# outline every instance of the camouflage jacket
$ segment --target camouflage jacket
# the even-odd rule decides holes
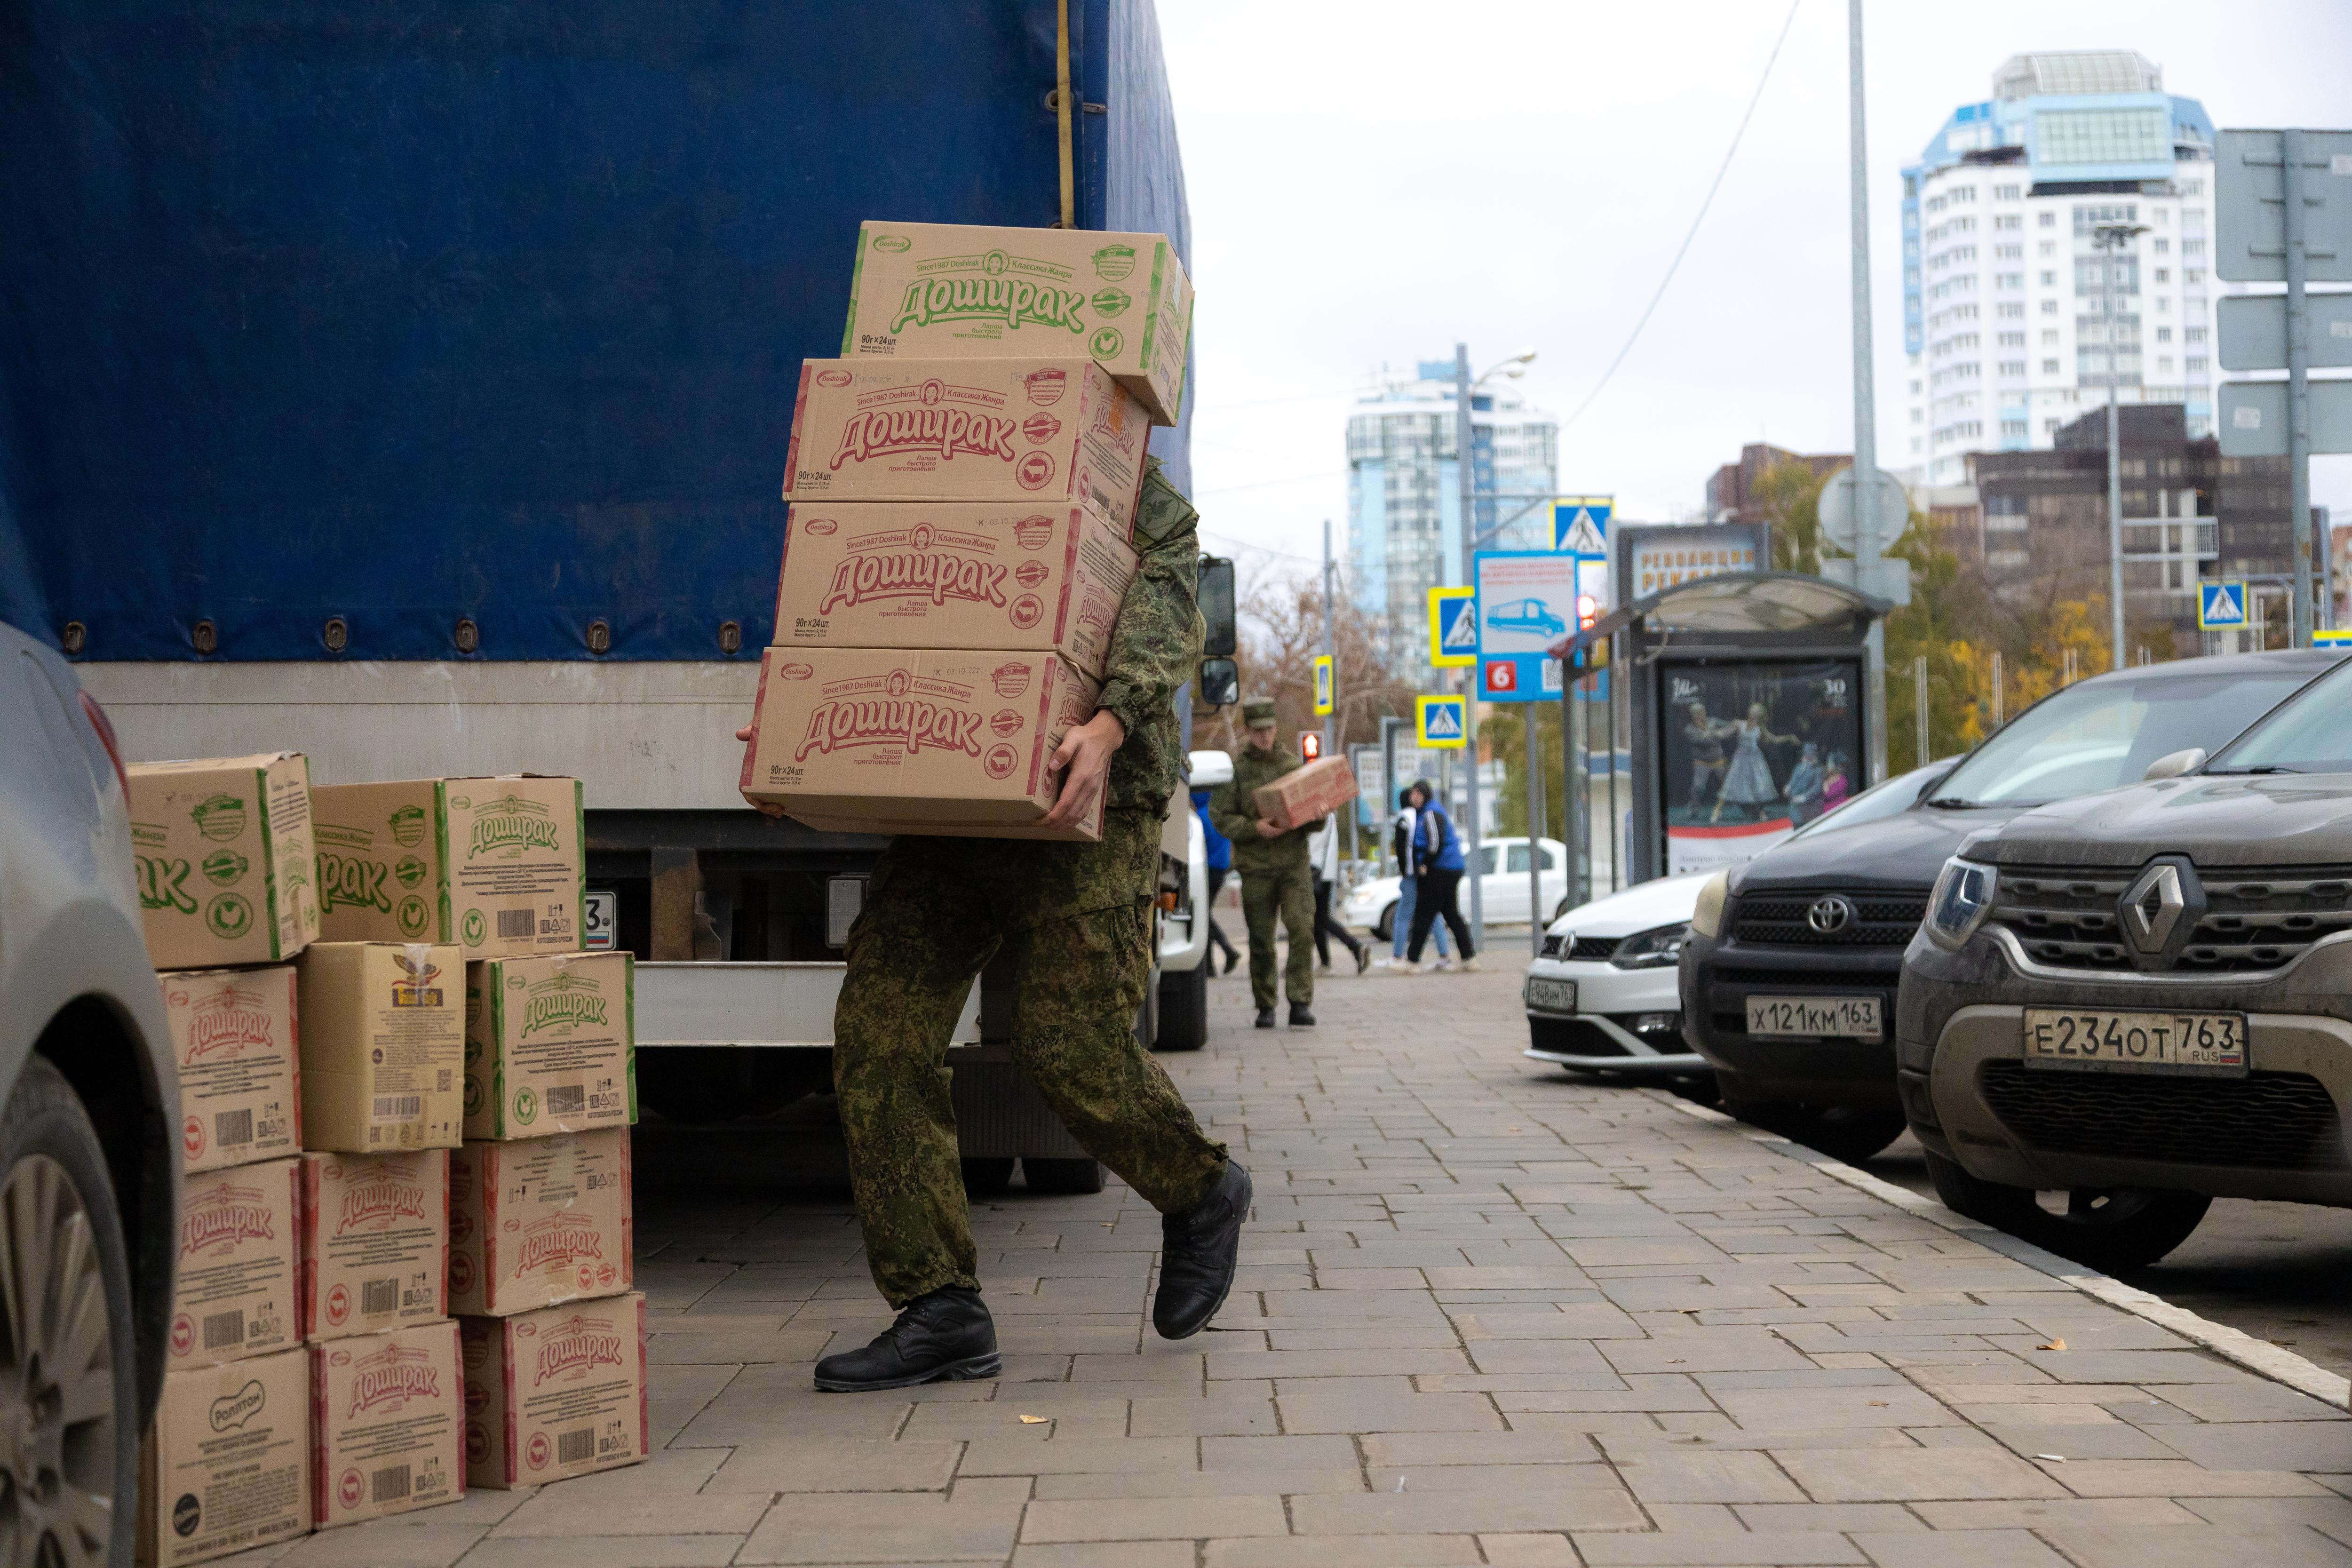
[[[1307,867],[1309,835],[1323,824],[1321,817],[1273,837],[1262,837],[1255,829],[1260,818],[1255,791],[1304,765],[1297,756],[1279,744],[1270,752],[1259,752],[1245,745],[1233,753],[1234,779],[1213,793],[1209,807],[1212,821],[1232,842],[1234,869],[1245,879],[1250,873]]]
[[[1110,761],[1107,807],[1147,809],[1156,816],[1164,809],[1180,778],[1183,746],[1174,706],[1175,694],[1196,675],[1206,631],[1197,605],[1199,549],[1196,510],[1162,476],[1160,458],[1150,458],[1132,535],[1139,564],[1125,593],[1116,622],[1097,708],[1116,713],[1126,729],[1126,740]]]

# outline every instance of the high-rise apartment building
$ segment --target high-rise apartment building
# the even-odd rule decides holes
[[[1426,596],[1429,587],[1459,582],[1463,535],[1457,461],[1455,368],[1451,361],[1420,362],[1412,377],[1383,376],[1377,389],[1364,394],[1348,419],[1347,444],[1349,470],[1348,556],[1357,602],[1386,627],[1385,650],[1390,668],[1402,679],[1416,679],[1427,670]],[[1479,497],[1473,524],[1474,546],[1484,549],[1548,549],[1551,509],[1540,500],[1557,490],[1558,421],[1527,406],[1515,392],[1478,390],[1472,396],[1474,482]]]
[[[2214,127],[2199,101],[2165,93],[2160,68],[2129,50],[2016,55],[1996,71],[1990,100],[1958,107],[1903,178],[1906,423],[1902,441],[1881,446],[1931,487],[1966,483],[1968,453],[2050,448],[2058,431],[2103,402],[2112,384],[2121,403],[2181,404],[2189,439],[2212,434],[2215,374],[2211,268]],[[2101,226],[2129,225],[2146,229],[2111,252],[2095,245]]]

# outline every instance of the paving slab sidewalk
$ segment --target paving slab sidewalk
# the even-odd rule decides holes
[[[639,1280],[653,1300],[652,1464],[322,1535],[235,1562],[591,1568],[688,1564],[964,1563],[1263,1568],[1630,1564],[2125,1565],[2352,1563],[2352,1418],[2036,1268],[1653,1095],[1575,1082],[1522,1058],[1517,953],[1502,952],[1486,973],[1325,979],[1316,1030],[1254,1031],[1241,978],[1213,981],[1210,1047],[1163,1058],[1198,1110],[1254,1171],[1258,1200],[1235,1292],[1211,1332],[1171,1345],[1148,1330],[1159,1218],[1121,1186],[1096,1197],[1001,1196],[974,1205],[983,1272],[1007,1361],[1001,1381],[866,1396],[814,1394],[810,1363],[885,1325],[842,1198],[649,1189],[641,1203]]]

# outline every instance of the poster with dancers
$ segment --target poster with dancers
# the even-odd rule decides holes
[[[1714,868],[1752,858],[1861,790],[1860,661],[1832,660],[1799,663],[1677,664],[1662,672],[1659,722],[1664,778],[1665,869],[1669,875]]]

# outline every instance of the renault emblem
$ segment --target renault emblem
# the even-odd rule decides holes
[[[2133,884],[2125,896],[2120,912],[2125,931],[2140,952],[2152,955],[2163,952],[2186,910],[2188,900],[2179,868],[2174,864],[2160,864],[2148,868]]]
[[[1823,936],[1833,936],[1844,931],[1855,921],[1856,914],[1853,905],[1843,896],[1828,895],[1815,900],[1807,908],[1806,923],[1814,933]]]

